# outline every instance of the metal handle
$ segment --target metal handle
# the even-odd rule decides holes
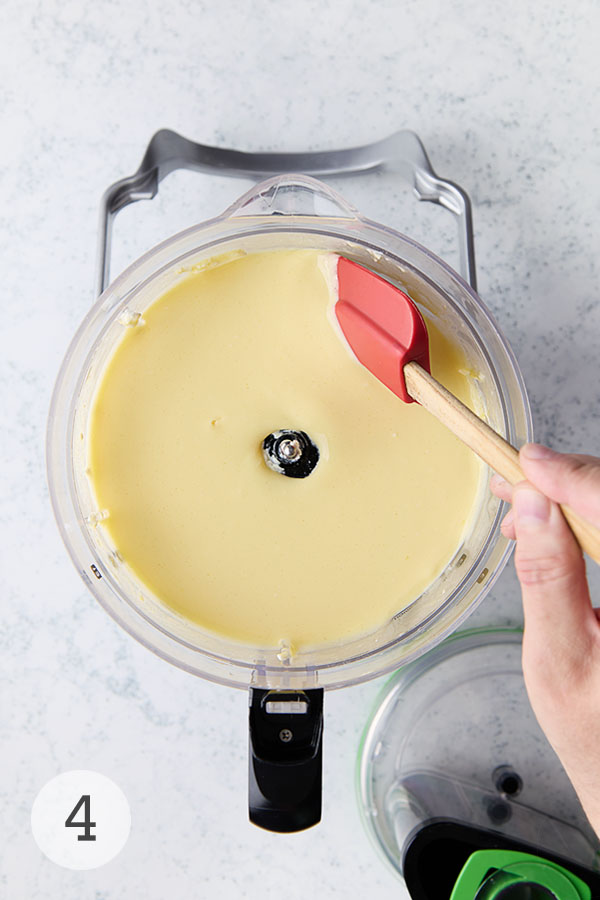
[[[160,130],[152,138],[136,173],[113,184],[104,194],[101,206],[97,259],[96,294],[100,295],[109,283],[111,241],[113,221],[119,210],[140,199],[153,199],[163,178],[179,168],[229,176],[261,178],[276,174],[299,173],[323,176],[343,176],[382,169],[396,172],[411,184],[418,199],[436,203],[451,211],[457,217],[461,274],[476,291],[476,273],[471,203],[467,194],[460,186],[436,175],[421,141],[415,133],[407,130],[397,132],[385,139],[359,147],[331,151],[299,153],[249,153],[195,143],[170,130]]]
[[[272,832],[296,832],[317,824],[321,817],[323,702],[323,688],[294,691],[284,691],[250,688],[249,739],[249,818],[255,824]]]

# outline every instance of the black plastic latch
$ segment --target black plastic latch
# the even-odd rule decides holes
[[[298,691],[285,691],[250,688],[249,739],[249,818],[255,824],[273,832],[294,832],[316,825],[321,819],[323,706],[323,688]]]

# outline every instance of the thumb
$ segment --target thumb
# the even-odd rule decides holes
[[[533,642],[546,654],[557,655],[566,662],[575,665],[580,662],[582,653],[586,655],[597,626],[591,603],[582,553],[560,511],[559,507],[527,482],[522,482],[514,487],[513,505],[516,540],[515,566],[522,590],[526,632],[528,643]]]
[[[520,450],[520,461],[525,476],[529,482],[557,503],[565,504],[594,525],[600,528],[600,459],[590,456],[557,453],[549,448],[536,444],[527,444]]]

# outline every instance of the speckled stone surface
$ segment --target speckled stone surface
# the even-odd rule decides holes
[[[7,0],[3,5],[0,62],[3,122],[1,196],[2,317],[1,342],[2,491],[1,634],[2,657],[0,893],[11,900],[105,900],[187,898],[403,897],[403,885],[383,866],[362,829],[355,797],[354,770],[360,734],[381,684],[377,682],[326,695],[324,819],[318,828],[297,836],[276,836],[253,829],[246,821],[246,695],[193,678],[156,658],[118,629],[85,589],[62,546],[51,512],[45,478],[44,429],[52,386],[66,346],[92,300],[98,199],[111,182],[135,170],[151,133],[168,126],[196,140],[250,150],[331,148],[365,143],[405,127],[420,133],[437,171],[465,186],[474,203],[480,293],[516,351],[530,395],[537,437],[558,448],[598,452],[600,432],[598,220],[599,216],[597,39],[600,9],[595,1],[483,4],[474,0],[251,2],[73,2]],[[113,778],[128,796],[134,818],[130,840],[120,856],[99,870],[79,873],[58,868],[40,853],[29,831],[30,804],[43,784],[59,771],[91,767]],[[158,199],[123,211],[115,231],[114,273],[163,237],[223,210],[247,184],[186,173],[169,176]],[[454,263],[454,225],[447,213],[416,203],[402,187],[351,179],[340,189],[367,214],[412,235]],[[511,565],[471,620],[475,624],[519,622],[522,612]]]

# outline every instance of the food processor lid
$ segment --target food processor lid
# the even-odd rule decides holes
[[[565,868],[541,857],[509,850],[482,850],[474,853],[469,857],[456,882],[449,900],[591,900],[591,891],[589,885]]]
[[[405,880],[413,900],[446,900],[469,859],[479,851],[508,851],[532,854],[600,885],[598,870],[600,845],[583,812],[570,781],[536,721],[527,698],[521,669],[521,631],[486,628],[457,633],[425,656],[399,671],[386,685],[365,733],[359,760],[359,799],[365,825],[377,848]],[[452,894],[452,900],[467,900],[480,894]]]

